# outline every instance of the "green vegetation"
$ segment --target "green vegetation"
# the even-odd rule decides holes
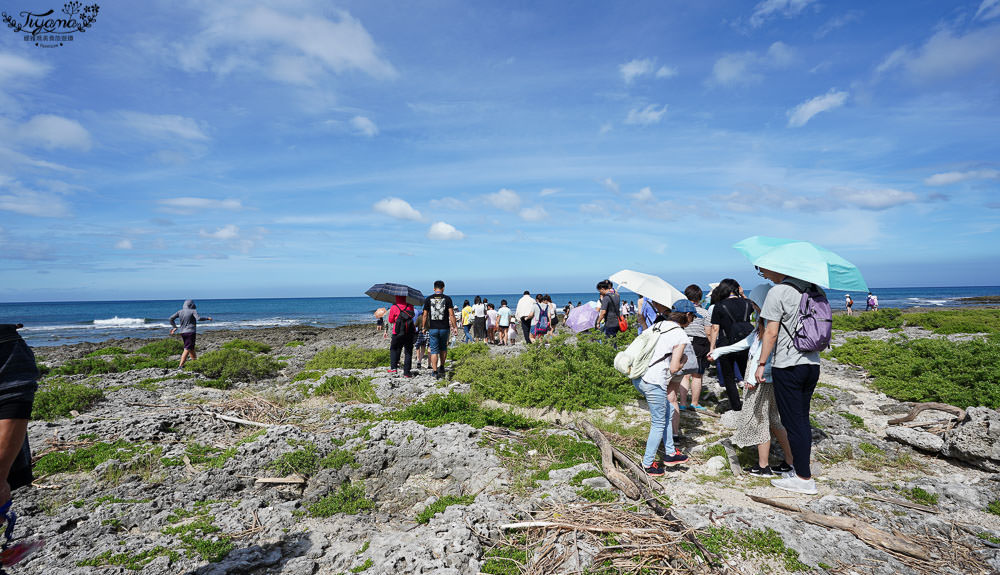
[[[565,435],[550,434],[540,430],[533,430],[523,434],[522,438],[507,440],[495,445],[496,454],[503,459],[505,467],[511,470],[515,478],[515,490],[522,490],[535,485],[538,480],[549,480],[549,471],[572,467],[584,463],[600,464],[600,451],[594,444],[588,441],[579,441]]]
[[[929,506],[933,506],[938,504],[938,495],[936,494],[930,493],[919,487],[915,487],[910,489],[901,489],[900,492],[913,502]]]
[[[307,381],[318,381],[322,377],[324,372],[315,370],[303,370],[297,374],[292,378],[292,382]]]
[[[849,422],[851,428],[858,429],[867,430],[867,427],[863,418],[854,414],[847,412],[838,412],[840,416],[841,416]]]
[[[338,513],[355,514],[374,509],[375,502],[366,498],[363,483],[355,483],[345,482],[340,487],[338,491],[321,499],[308,507],[308,512],[311,517],[318,518],[326,518]]]
[[[368,569],[374,565],[372,558],[367,558],[362,564],[356,567],[350,569],[350,573],[360,573]]]
[[[597,503],[610,503],[618,500],[618,496],[614,493],[608,490],[596,489],[589,486],[584,486],[580,489],[576,491],[578,495],[589,501]]]
[[[779,533],[770,528],[764,529],[752,529],[736,531],[723,527],[716,527],[712,526],[696,535],[707,550],[718,555],[730,555],[738,550],[743,558],[749,558],[753,555],[778,558],[782,563],[785,569],[790,572],[809,571],[810,567],[799,560],[799,552],[786,546]]]
[[[196,377],[194,374],[186,373],[182,373],[174,375],[154,378],[146,378],[140,381],[135,387],[140,388],[146,388],[165,381],[182,380],[190,379]]]
[[[570,485],[577,486],[581,486],[584,479],[596,477],[603,477],[603,473],[599,471],[595,470],[585,470],[576,474],[570,481]]]
[[[428,427],[435,427],[454,422],[464,423],[477,428],[488,426],[504,427],[514,429],[527,429],[539,426],[541,423],[505,410],[484,408],[473,401],[469,395],[450,392],[446,395],[435,394],[418,403],[410,405],[402,410],[380,415],[374,415],[360,409],[354,410],[350,416],[356,419],[387,419],[395,421],[414,421]]]
[[[53,473],[60,473],[90,471],[100,464],[112,459],[120,461],[126,468],[139,463],[142,458],[150,456],[158,456],[161,447],[143,443],[130,443],[124,440],[118,440],[112,443],[101,442],[71,451],[62,451],[49,453],[43,456],[35,463],[34,472],[38,475],[45,475]]]
[[[206,464],[209,468],[214,468],[219,469],[223,467],[224,463],[236,455],[236,447],[224,449],[205,445],[195,442],[190,442],[186,448],[186,453],[193,466],[194,465]]]
[[[137,353],[145,354],[154,358],[167,358],[180,355],[183,351],[183,344],[179,338],[168,338],[152,342],[138,349]]]
[[[835,315],[833,319],[833,329],[848,331],[870,331],[882,328],[890,329],[903,327],[903,316],[900,309],[886,308],[875,311],[861,312],[850,316],[842,314]]]
[[[439,499],[427,507],[416,517],[416,521],[421,524],[427,524],[432,517],[438,513],[442,512],[448,507],[454,505],[470,505],[475,499],[475,495],[457,496],[447,495]]]
[[[985,510],[987,512],[996,515],[1000,515],[1000,499],[996,499],[991,501],[987,506]]]
[[[205,353],[196,360],[189,363],[187,368],[211,378],[230,383],[238,381],[246,382],[259,380],[274,376],[285,364],[281,363],[266,355],[259,355],[240,349],[222,349]]]
[[[330,375],[321,384],[310,388],[307,383],[301,388],[304,395],[320,396],[329,397],[340,403],[356,402],[361,403],[378,403],[379,400],[371,383],[372,377]]]
[[[95,375],[111,373],[118,373],[147,368],[171,368],[176,366],[174,361],[169,359],[152,357],[140,354],[132,355],[114,355],[110,361],[103,360],[97,357],[89,357],[71,360],[59,367],[52,370],[53,375],[75,375],[79,374],[90,375]]]
[[[355,347],[339,348],[333,346],[316,354],[304,367],[308,370],[322,370],[336,368],[352,368],[356,369],[390,366],[390,354],[388,349],[367,349]]]
[[[221,529],[214,524],[214,518],[203,505],[200,510],[192,511],[180,509],[166,519],[175,526],[164,528],[161,532],[166,535],[176,535],[181,541],[188,557],[200,556],[204,560],[215,563],[223,559],[235,546],[227,535],[221,533]],[[183,520],[194,517],[193,521],[182,523]]]
[[[995,544],[1000,544],[1000,537],[994,536],[986,532],[978,533],[978,537],[984,540],[989,541]]]
[[[263,343],[250,340],[238,339],[234,339],[223,344],[222,349],[244,350],[256,353],[266,353],[271,350],[271,346]]]
[[[168,556],[173,561],[179,560],[179,553],[172,551],[160,546],[155,547],[155,548],[132,555],[127,553],[114,554],[109,550],[91,559],[84,560],[77,562],[77,566],[92,566],[96,567],[119,566],[127,570],[140,571],[149,563],[154,559],[160,556]]]
[[[489,347],[486,343],[480,342],[461,344],[450,348],[449,347],[447,357],[452,361],[457,362],[461,361],[471,356],[476,356],[489,355]]]
[[[876,341],[866,338],[853,338],[829,352],[837,361],[865,368],[872,377],[875,388],[898,400],[920,402],[941,402],[961,407],[980,406],[1000,408],[1000,336],[994,335],[985,341],[977,340],[954,342],[941,339],[922,339],[910,341]]]
[[[728,458],[728,455],[726,451],[724,446],[720,443],[716,443],[711,445],[702,452],[701,459],[707,460],[713,458],[711,457],[720,456],[724,458]]]
[[[101,348],[87,354],[85,357],[97,357],[115,355],[127,355],[129,352],[123,348],[114,346],[109,347]]]
[[[347,451],[335,449],[325,456],[321,456],[316,445],[311,442],[304,442],[297,450],[283,454],[270,463],[269,468],[276,470],[280,474],[289,475],[295,473],[303,475],[312,475],[322,468],[339,469],[345,465],[358,466],[353,454]]]
[[[966,310],[947,310],[908,314],[904,316],[907,325],[919,326],[939,334],[974,333],[1000,333],[1000,309],[970,309]]]
[[[292,340],[285,344],[285,347],[300,347],[306,344],[302,341],[298,340]]]
[[[35,395],[32,413],[32,419],[49,421],[70,416],[71,411],[83,412],[104,396],[102,391],[89,385],[78,383],[71,383],[60,377],[53,377],[42,381]]]
[[[519,566],[526,566],[528,562],[528,551],[514,546],[499,546],[491,549],[484,554],[485,561],[480,565],[480,572],[492,575],[521,575],[522,572]]]
[[[566,343],[566,336],[555,337],[547,346],[529,346],[526,351],[513,358],[472,355],[464,359],[455,370],[454,379],[470,383],[475,391],[488,398],[521,406],[546,407],[571,411],[623,404],[636,398],[638,394],[629,380],[614,369],[613,358],[617,352],[610,342],[603,342],[580,335],[576,344]],[[624,349],[624,341],[629,335],[623,334],[617,344],[619,349]]]

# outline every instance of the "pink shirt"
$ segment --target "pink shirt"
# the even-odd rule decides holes
[[[400,312],[401,308],[409,312],[411,316],[415,314],[414,307],[409,304],[404,305],[406,306],[401,306],[398,304],[394,304],[390,309],[388,313],[388,321],[391,326],[392,324],[392,332],[395,336],[395,322]]]

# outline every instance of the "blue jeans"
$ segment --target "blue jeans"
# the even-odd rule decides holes
[[[633,379],[633,384],[638,391],[643,394],[649,406],[651,421],[651,426],[647,440],[643,461],[643,467],[650,467],[656,458],[657,449],[662,441],[666,455],[673,455],[675,451],[671,426],[672,409],[667,400],[667,391],[659,385],[644,383],[641,378]]]
[[[470,332],[471,324],[463,325],[464,335],[465,337],[463,343],[468,343],[474,341]]]
[[[435,355],[446,352],[449,339],[449,329],[428,329],[429,343],[429,349],[430,353]]]

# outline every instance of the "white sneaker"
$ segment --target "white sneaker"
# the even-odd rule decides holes
[[[810,495],[816,495],[818,491],[813,479],[804,480],[796,476],[778,478],[771,481],[771,485],[789,491]]]

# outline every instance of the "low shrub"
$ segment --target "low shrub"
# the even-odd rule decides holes
[[[307,380],[312,381],[318,381],[322,377],[324,372],[320,371],[310,370],[304,370],[295,375],[292,379],[292,382],[305,381]]]
[[[304,345],[306,344],[302,341],[298,340],[293,340],[286,343],[284,347],[299,347]]]
[[[941,402],[961,407],[984,406],[996,409],[1000,406],[1000,337],[993,336],[987,339],[956,342],[940,339],[922,339],[907,341],[877,341],[866,338],[853,338],[831,350],[830,356],[841,362],[862,367],[873,377],[873,385],[879,390],[900,401],[927,402]]]
[[[241,381],[245,382],[256,381],[274,376],[285,364],[281,363],[266,355],[259,355],[240,349],[222,349],[205,353],[196,360],[189,363],[187,368],[211,378],[223,380],[229,382]]]
[[[904,322],[902,313],[899,309],[885,308],[877,311],[869,311],[851,315],[838,314],[833,317],[833,329],[848,331],[870,331],[882,328],[889,329],[902,327]]]
[[[726,527],[719,527],[711,526],[706,529],[695,534],[707,550],[715,554],[728,556],[739,552],[746,560],[749,554],[775,558],[781,562],[787,572],[811,571],[811,568],[800,560],[798,550],[787,547],[779,533],[770,528],[756,529],[732,530]]]
[[[401,410],[378,416],[373,416],[362,410],[355,410],[351,416],[360,419],[370,419],[374,417],[399,421],[414,421],[428,427],[434,427],[454,422],[464,423],[476,428],[491,426],[504,427],[514,429],[527,429],[540,426],[541,423],[505,410],[485,408],[474,401],[469,395],[450,392],[446,395],[433,395],[419,403],[413,404]]]
[[[132,355],[113,355],[110,361],[95,357],[88,357],[71,360],[59,367],[52,370],[52,373],[59,375],[96,375],[112,373],[118,373],[147,368],[171,368],[177,366],[173,360],[148,356],[143,354],[134,354]]]
[[[933,506],[937,505],[939,499],[937,494],[931,493],[919,487],[913,487],[915,488],[901,490],[902,494],[904,495],[913,502],[929,506]]]
[[[303,368],[307,370],[322,370],[336,368],[346,368],[355,369],[381,367],[390,365],[390,353],[388,349],[368,349],[356,347],[338,348],[334,346],[317,353]]]
[[[489,347],[486,343],[480,342],[463,344],[452,347],[447,350],[447,358],[453,361],[458,362],[470,356],[477,355],[489,355]]]
[[[138,349],[136,353],[141,353],[156,358],[167,358],[179,355],[183,352],[183,344],[181,340],[177,338],[164,338],[166,339],[157,340],[146,345]]]
[[[346,482],[340,485],[338,491],[319,500],[308,507],[309,515],[316,518],[326,518],[338,513],[355,514],[375,508],[375,502],[366,498],[365,491],[363,483],[354,483]]]
[[[378,403],[379,400],[371,383],[372,377],[359,377],[354,375],[348,376],[330,375],[320,385],[310,388],[303,389],[304,395],[329,397],[340,403],[349,403],[353,402],[364,403]]]
[[[603,342],[581,334],[576,344],[566,343],[564,338],[557,338],[547,345],[529,346],[526,351],[513,358],[482,356],[469,356],[455,368],[454,379],[469,383],[475,391],[488,398],[520,406],[543,407],[572,411],[624,404],[639,397],[631,382],[613,367],[613,360],[618,348],[623,350],[623,342],[633,334],[620,334],[617,349],[610,342]]]
[[[428,506],[416,517],[416,521],[421,524],[427,524],[432,517],[438,513],[442,512],[448,507],[454,505],[468,505],[474,502],[475,495],[457,496],[448,495],[439,498],[438,500]]]
[[[1000,309],[971,309],[967,310],[947,310],[905,314],[905,318],[907,325],[919,326],[939,334],[974,333],[1000,333]]]
[[[993,500],[987,505],[986,510],[989,513],[1000,516],[1000,499]]]
[[[271,346],[263,343],[250,340],[236,339],[225,343],[222,347],[224,349],[240,349],[257,353],[266,353],[271,350]]]
[[[577,490],[577,494],[581,497],[591,502],[598,503],[610,503],[618,500],[618,496],[614,493],[608,490],[598,489],[588,486],[583,486],[581,489]]]
[[[104,397],[101,390],[85,384],[73,383],[68,382],[61,378],[44,379],[35,395],[32,413],[32,419],[49,421],[70,416],[71,411],[83,412],[96,402]]]
[[[308,476],[314,474],[320,469],[339,469],[345,465],[356,467],[359,465],[351,452],[335,449],[325,456],[321,456],[316,445],[311,442],[305,442],[297,450],[283,454],[268,466],[283,475],[289,475],[295,473]]]
[[[128,442],[124,440],[118,440],[112,443],[101,442],[85,447],[81,447],[72,451],[61,451],[49,453],[38,459],[34,466],[34,472],[38,475],[45,475],[53,473],[78,472],[89,471],[108,460],[115,459],[127,465],[139,456],[148,454],[157,449],[147,444],[137,444]]]
[[[125,355],[129,353],[128,351],[120,347],[112,346],[110,347],[101,348],[92,352],[88,353],[85,357],[96,357],[114,355]]]

